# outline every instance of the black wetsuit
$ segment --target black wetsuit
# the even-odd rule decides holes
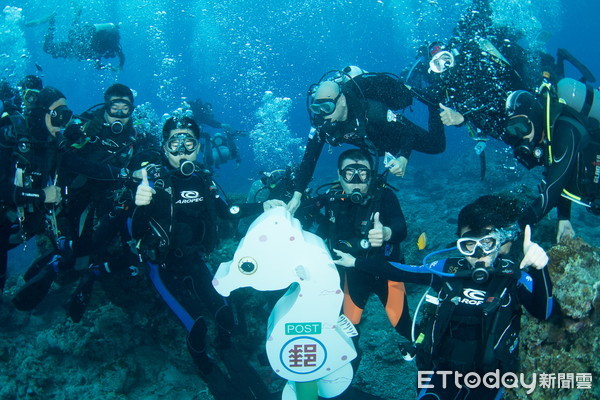
[[[101,58],[119,58],[119,67],[122,68],[125,61],[125,57],[120,44],[120,37],[117,26],[112,26],[112,28],[97,31],[96,27],[91,24],[82,24],[77,20],[73,22],[73,27],[68,34],[68,40],[65,42],[55,42],[54,38],[56,29],[53,21],[51,21],[49,28],[45,37],[43,50],[54,58],[75,58],[78,60],[95,60],[97,69],[101,69],[105,66],[101,64]]]
[[[228,302],[216,292],[212,285],[213,274],[206,262],[207,257],[217,243],[217,218],[236,219],[262,211],[262,204],[247,204],[229,207],[220,195],[209,173],[198,165],[195,173],[189,176],[182,175],[178,170],[166,165],[154,171],[149,179],[156,193],[149,205],[136,207],[132,219],[132,235],[138,242],[138,249],[141,256],[149,265],[151,279],[159,294],[188,330],[188,349],[208,384],[211,385],[210,374],[213,370],[213,365],[207,354],[207,324],[203,318],[207,312],[217,323],[218,329],[217,348],[224,352],[230,348],[230,334],[234,327],[234,318]],[[215,397],[220,398],[213,392],[219,388],[211,387],[211,391]]]
[[[408,91],[401,81],[384,74],[364,74],[342,84],[342,91],[345,95],[348,109],[348,116],[346,120],[333,123],[326,121],[315,126],[309,137],[304,155],[297,174],[296,191],[303,192],[308,186],[325,143],[336,145],[347,143],[375,152],[381,157],[386,152],[408,158],[413,150],[429,154],[438,154],[445,150],[446,142],[443,125],[439,117],[436,105],[429,108],[428,130],[423,129],[400,114],[390,113],[411,102],[405,103]]]
[[[424,339],[417,354],[420,370],[442,371],[477,372],[481,376],[485,373],[499,369],[501,373],[519,371],[518,346],[522,305],[536,318],[547,319],[551,315],[553,306],[552,287],[547,268],[540,270],[531,268],[526,272],[510,261],[498,258],[494,265],[496,272],[485,282],[475,282],[470,276],[470,266],[465,258],[450,258],[433,263],[429,267],[404,265],[399,269],[387,263],[372,264],[367,268],[357,262],[357,268],[389,279],[428,285],[438,293],[436,312],[424,331]],[[471,391],[464,386],[460,389],[454,386],[454,377],[449,377],[447,389],[442,388],[440,375],[434,374],[430,383],[434,388],[422,389],[418,399],[435,400],[453,399],[484,400],[497,398],[499,390],[480,387]],[[430,270],[459,275],[450,277],[438,275]]]
[[[68,208],[65,213],[66,225],[65,229],[76,243],[76,255],[95,254],[99,255],[91,262],[104,262],[101,249],[105,249],[120,225],[124,227],[128,214],[127,209],[132,207],[132,190],[136,189],[127,186],[129,177],[123,174],[123,169],[128,167],[134,151],[137,135],[131,120],[127,124],[118,126],[123,128],[121,133],[113,133],[110,125],[104,120],[104,107],[94,112],[82,116],[83,124],[70,126],[65,134],[69,139],[63,157],[60,173],[62,186],[68,187]],[[113,224],[114,230],[103,230],[104,237],[92,237],[95,233],[92,227],[94,220]],[[87,217],[82,218],[83,212],[87,212]]]
[[[344,194],[333,189],[318,202],[324,206],[325,214],[317,233],[325,239],[330,249],[336,249],[353,255],[356,259],[356,264],[368,270],[371,264],[385,263],[389,261],[402,261],[400,243],[406,238],[407,230],[405,219],[397,197],[389,188],[384,188],[365,204],[355,204],[347,198],[339,198]],[[344,295],[343,312],[353,324],[358,325],[371,294],[376,294],[384,307],[390,322],[396,331],[410,340],[410,330],[411,322],[405,290],[403,283],[390,281],[383,277],[355,268],[339,268]],[[380,212],[380,222],[392,230],[392,237],[381,247],[366,247],[368,232],[373,226],[373,217],[375,212]],[[337,257],[332,251],[332,257]]]
[[[13,300],[21,309],[32,310],[45,296],[55,275],[49,275],[48,265],[52,265],[54,272],[73,270],[77,257],[89,256],[90,269],[82,272],[80,282],[67,304],[68,313],[74,322],[79,322],[90,298],[94,280],[103,273],[110,271],[111,266],[105,263],[111,262],[112,267],[123,265],[128,262],[129,249],[118,252],[116,246],[109,245],[122,232],[121,240],[126,234],[127,208],[131,209],[132,201],[131,191],[126,186],[126,177],[120,175],[121,169],[127,166],[131,156],[135,135],[131,122],[117,135],[111,133],[110,128],[104,124],[103,109],[87,116],[86,124],[72,125],[65,131],[66,138],[61,143],[61,162],[57,172],[57,185],[63,188],[65,193],[61,211],[56,218],[57,235],[56,239],[57,245],[52,257],[35,260],[28,269],[25,276],[31,276],[34,282],[44,277],[44,285],[25,285]],[[106,250],[110,247],[114,248],[111,254]],[[120,249],[126,248],[123,240]]]
[[[473,132],[474,136],[489,135],[495,138],[500,138],[504,129],[505,111],[505,101],[511,91],[527,88],[518,72],[525,61],[515,40],[508,40],[506,31],[501,33],[492,27],[491,12],[488,0],[475,0],[472,7],[466,12],[455,30],[455,43],[451,43],[451,47],[458,48],[459,54],[455,56],[456,65],[441,73],[439,82],[425,90],[425,95],[430,101],[443,104],[461,113],[467,122],[472,124],[477,132]],[[486,47],[487,42],[492,44],[504,58],[498,57]]]
[[[54,184],[56,177],[56,168],[58,160],[58,147],[56,138],[51,135],[46,128],[42,118],[34,121],[29,119],[29,129],[21,116],[14,116],[14,125],[7,115],[0,122],[0,182],[2,186],[0,193],[0,231],[0,293],[4,287],[6,277],[7,259],[8,250],[15,245],[9,243],[11,233],[18,233],[24,240],[46,231],[46,217],[48,210],[54,209],[51,205],[46,208],[43,188]],[[22,184],[16,184],[15,177],[17,173],[22,174]],[[15,124],[24,129],[14,129]],[[18,221],[19,215],[23,221]]]
[[[539,186],[539,194],[535,200],[525,208],[524,212],[518,223],[523,227],[528,224],[532,225],[538,222],[556,206],[559,220],[570,220],[571,202],[568,198],[562,196],[564,190],[578,198],[583,203],[589,206],[591,211],[597,214],[600,213],[600,133],[595,138],[586,128],[585,123],[578,114],[565,106],[555,121],[551,130],[551,162],[548,161],[549,148],[546,144],[545,151],[546,159],[544,177]]]

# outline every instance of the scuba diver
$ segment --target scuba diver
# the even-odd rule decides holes
[[[395,156],[387,165],[391,173],[397,176],[404,175],[410,153],[414,150],[429,154],[437,154],[444,151],[446,142],[444,132],[444,128],[437,115],[437,104],[429,107],[428,130],[423,129],[395,111],[403,109],[412,104],[412,93],[396,76],[385,73],[364,73],[351,78],[345,71],[339,71],[332,79],[326,80],[322,78],[320,82],[310,87],[307,100],[312,127],[306,148],[297,176],[295,194],[287,206],[292,213],[298,208],[302,195],[311,179],[319,157],[326,142],[333,146],[348,143],[367,150],[379,156],[387,152]]]
[[[268,399],[270,394],[255,371],[242,358],[231,342],[231,335],[235,325],[231,306],[212,287],[213,275],[206,262],[207,257],[217,244],[217,218],[236,219],[263,211],[276,205],[285,206],[283,202],[276,200],[259,203],[229,206],[218,190],[208,170],[196,160],[201,152],[200,145],[201,133],[198,125],[191,117],[168,117],[163,127],[163,145],[164,159],[161,164],[146,164],[142,182],[137,188],[135,196],[136,207],[131,222],[132,237],[137,241],[137,248],[140,258],[147,263],[150,269],[150,277],[159,294],[188,330],[187,348],[214,398],[219,400],[240,399]],[[216,322],[218,332],[215,347],[220,359],[224,362],[231,377],[231,381],[208,353],[207,333],[208,327],[204,317],[205,308]]]
[[[5,112],[10,114],[19,113],[26,117],[28,116],[30,110],[35,106],[35,102],[40,91],[43,88],[42,79],[34,75],[28,75],[18,82],[16,88],[14,88],[4,79],[0,81],[0,116]]]
[[[8,113],[20,112],[21,108],[21,97],[18,90],[11,85],[7,80],[3,79],[0,82],[0,116],[6,112],[8,116]]]
[[[204,102],[199,98],[189,103],[195,120],[199,125],[207,125],[213,128],[218,129],[223,129],[225,130],[230,129],[230,125],[219,122],[215,119],[213,110],[212,103]]]
[[[515,156],[519,162],[529,169],[538,166],[544,166],[544,177],[539,186],[539,194],[525,209],[519,221],[521,226],[536,224],[556,206],[559,220],[556,239],[559,244],[563,239],[574,237],[575,233],[570,220],[571,202],[582,205],[595,215],[600,215],[600,91],[571,78],[564,78],[557,83],[556,88],[547,82],[541,88],[541,94],[536,94],[525,91],[515,91],[507,98],[506,105],[507,120],[503,141],[513,148]]]
[[[28,269],[28,275],[44,277],[45,286],[39,285],[32,287],[26,285],[16,294],[21,310],[32,310],[45,297],[56,274],[49,274],[48,270],[72,271],[77,260],[87,256],[89,267],[81,272],[79,284],[67,303],[68,316],[75,322],[80,322],[90,298],[94,283],[98,277],[105,275],[125,261],[123,257],[111,257],[108,250],[110,243],[121,229],[126,227],[126,221],[133,204],[133,187],[128,191],[127,184],[133,176],[141,177],[140,172],[130,173],[127,167],[132,156],[136,133],[131,119],[134,97],[130,88],[118,83],[110,86],[104,93],[104,101],[98,109],[85,112],[71,122],[64,132],[64,140],[61,146],[61,161],[58,173],[59,185],[66,188],[65,206],[57,216],[56,220],[60,236],[60,243],[54,256],[49,260],[37,260]],[[109,258],[114,262],[109,267]]]
[[[207,132],[203,132],[204,136],[204,140],[211,144],[206,146],[204,156],[204,163],[206,167],[212,168],[216,168],[228,161],[235,160],[236,164],[236,169],[241,164],[241,158],[235,141],[235,137],[246,136],[245,132],[238,130],[233,130],[229,124],[220,122],[215,119],[212,104],[204,101],[199,98],[189,103],[195,121],[200,125],[205,125],[213,128],[223,130],[211,135]]]
[[[42,80],[38,76],[32,75],[26,75],[17,85],[21,99],[22,114],[26,117],[34,106],[39,93],[43,88],[43,84]]]
[[[470,136],[477,140],[483,140],[487,134],[497,138],[501,131],[504,116],[502,100],[508,95],[509,91],[527,88],[519,72],[522,68],[524,56],[516,50],[522,50],[516,43],[515,36],[492,26],[490,0],[474,0],[472,5],[463,16],[455,28],[453,38],[447,43],[440,41],[432,42],[426,49],[421,49],[419,60],[426,60],[427,73],[435,77],[425,79],[430,85],[424,88],[414,86],[413,90],[433,104],[439,103],[442,110],[440,117],[445,126],[458,126],[467,123]],[[410,75],[407,79],[408,84],[413,84]]]
[[[76,14],[75,18],[68,33],[68,40],[65,42],[55,42],[54,38],[56,29],[55,18],[53,14],[49,19],[49,27],[45,37],[43,50],[54,58],[74,58],[81,61],[88,60],[94,60],[96,69],[108,69],[117,70],[110,64],[103,64],[102,59],[119,58],[118,70],[123,69],[125,58],[120,42],[119,26],[113,23],[91,24],[85,24],[80,22],[80,17],[82,10],[80,9]]]
[[[34,105],[26,120],[19,112],[5,113],[0,120],[0,179],[3,189],[0,194],[1,217],[0,226],[1,235],[0,242],[0,294],[5,285],[8,250],[23,243],[35,235],[48,235],[56,241],[55,222],[56,207],[62,200],[61,188],[56,184],[56,175],[59,152],[60,130],[66,126],[72,115],[67,105],[65,94],[53,87],[45,87],[38,95]],[[32,280],[32,276],[25,274],[26,285],[39,285],[40,281]],[[53,231],[49,232],[49,224]]]
[[[326,241],[335,261],[337,249],[353,255],[359,263],[366,265],[391,261],[404,261],[399,244],[406,238],[407,230],[405,219],[397,197],[385,183],[384,178],[374,173],[372,157],[365,151],[360,149],[350,149],[341,153],[338,159],[338,182],[332,184],[327,192],[303,203],[298,213],[303,214],[310,203],[324,209],[324,214],[320,214],[316,233]],[[410,330],[411,322],[405,290],[403,283],[390,281],[384,278],[355,269],[340,268],[341,284],[344,292],[343,313],[355,326],[360,323],[363,311],[371,294],[376,294],[384,307],[390,322],[397,332],[410,341]],[[360,353],[353,363],[356,370],[360,361]],[[358,337],[354,336],[353,340],[358,350]],[[402,350],[411,350],[405,346]]]
[[[78,284],[67,302],[67,313],[73,322],[80,321],[90,300],[94,284],[100,278],[104,278],[114,271],[126,268],[134,262],[127,257],[131,252],[125,242],[127,238],[126,223],[133,209],[133,179],[141,179],[141,171],[129,171],[129,165],[135,152],[138,136],[133,123],[134,95],[130,87],[116,82],[107,88],[104,94],[104,101],[83,113],[75,124],[68,127],[65,132],[66,141],[61,170],[62,182],[69,188],[68,207],[62,219],[64,234],[72,243],[74,258],[87,257],[88,268],[81,272]]]
[[[207,166],[216,168],[230,160],[235,160],[236,168],[240,166],[241,160],[239,152],[235,141],[235,137],[244,134],[239,131],[232,132],[231,130],[224,130],[224,131],[216,133],[212,135],[207,134],[210,146],[206,146],[205,162]]]
[[[417,398],[422,400],[499,399],[503,389],[468,385],[457,375],[448,379],[437,372],[472,373],[482,374],[498,370],[500,374],[519,371],[518,347],[522,306],[535,317],[544,320],[549,318],[553,309],[553,303],[550,278],[546,267],[549,258],[540,246],[530,240],[531,231],[529,225],[525,229],[522,248],[524,255],[519,265],[508,259],[506,254],[518,252],[510,247],[516,245],[515,221],[520,211],[517,202],[494,195],[486,195],[465,207],[459,212],[456,249],[463,255],[459,258],[449,258],[418,266],[384,262],[365,264],[351,254],[339,250],[335,252],[342,258],[336,261],[338,265],[398,281],[411,282],[430,286],[438,294],[427,298],[435,307],[435,313],[416,340],[417,348],[417,365],[421,371],[433,371]]]

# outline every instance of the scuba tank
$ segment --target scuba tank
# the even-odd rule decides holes
[[[557,84],[557,93],[559,97],[564,100],[566,104],[584,116],[595,119],[596,127],[600,122],[600,90],[594,88],[572,78],[562,78]]]

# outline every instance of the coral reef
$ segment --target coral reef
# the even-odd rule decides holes
[[[591,389],[577,389],[577,381],[574,388],[564,387],[568,383],[564,381],[559,389],[559,374],[572,374],[591,373],[593,379],[597,379],[600,369],[600,362],[598,358],[600,351],[599,301],[600,273],[600,248],[592,247],[579,238],[554,247],[548,252],[550,260],[549,267],[554,286],[554,296],[560,307],[560,311],[547,322],[540,322],[525,314],[522,320],[521,349],[521,370],[527,374],[538,373],[538,379],[540,373],[553,374],[557,378],[553,388],[539,388],[529,395],[521,389],[510,393],[507,399],[546,399],[551,397],[558,399],[596,399],[600,397],[600,386],[597,381],[593,380]],[[577,380],[575,376],[563,375],[563,380]]]
[[[7,288],[0,304],[0,400],[27,399],[89,399],[130,400],[163,399],[208,400],[212,398],[187,353],[185,342],[185,330],[154,291],[142,266],[137,277],[114,274],[98,284],[84,318],[78,325],[69,322],[62,306],[72,291],[73,282],[57,282],[47,297],[33,313],[16,312],[9,300],[22,282],[20,275],[35,255],[36,243],[32,239],[26,253],[17,248],[11,252]],[[599,321],[600,251],[598,247],[597,220],[575,206],[573,222],[576,232],[588,242],[578,239],[552,247],[556,231],[556,221],[550,216],[534,227],[534,240],[550,251],[550,273],[554,283],[555,296],[565,315],[542,323],[524,313],[521,346],[522,371],[526,373],[591,373],[594,379],[592,389],[537,389],[529,396],[523,389],[506,393],[507,399],[600,399],[600,392],[596,381],[599,370]],[[391,179],[391,183],[400,189],[398,193],[410,232],[403,245],[406,262],[418,264],[428,252],[448,247],[456,236],[456,217],[463,206],[483,193],[511,192],[525,201],[532,195],[540,176],[513,169],[506,161],[507,154],[489,151],[488,156],[488,173],[485,180],[480,179],[476,157],[472,153],[457,154],[421,167],[411,156],[410,173],[403,179]],[[401,359],[398,345],[402,340],[391,326],[379,301],[374,296],[364,310],[359,344],[364,354],[353,385],[366,392],[391,400],[415,399],[416,364]],[[273,373],[268,365],[259,363],[263,353],[267,317],[280,294],[241,289],[231,296],[240,327],[236,342],[242,356],[249,360],[273,391],[281,390],[284,382]],[[235,226],[225,221],[218,229],[226,236],[208,259],[213,268],[230,259],[237,245]],[[407,284],[412,311],[419,301],[423,288]],[[416,240],[423,231],[429,236],[426,250],[417,250]],[[242,202],[246,195],[230,195],[231,203]],[[40,240],[36,245],[43,249],[45,244]]]

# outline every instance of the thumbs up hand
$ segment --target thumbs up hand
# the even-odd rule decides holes
[[[135,200],[135,204],[138,206],[145,206],[150,204],[152,200],[152,197],[156,192],[150,185],[148,180],[146,168],[141,171],[142,175],[142,181],[138,186],[136,191]]]
[[[464,116],[458,112],[446,106],[439,102],[439,106],[442,110],[440,116],[442,123],[446,126],[452,126],[459,125],[464,122]]]
[[[383,226],[379,219],[380,215],[378,211],[374,215],[373,228],[369,230],[368,235],[368,239],[372,247],[381,247],[384,241],[390,240],[392,232],[390,228]]]
[[[524,232],[524,236],[523,247],[524,257],[520,265],[521,270],[527,266],[532,266],[537,269],[541,269],[545,267],[548,263],[549,259],[545,251],[537,244],[531,241],[531,229],[529,225],[526,225]]]

